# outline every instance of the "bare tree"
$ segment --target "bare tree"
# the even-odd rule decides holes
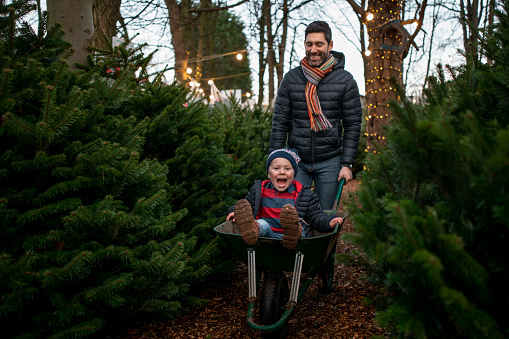
[[[179,2],[175,0],[164,0],[167,8],[170,28],[175,59],[175,74],[178,81],[185,81],[186,77],[187,61],[188,57],[186,47],[185,49],[184,34],[184,27],[190,23],[190,18],[187,17],[187,12],[190,8],[190,1],[186,0]]]
[[[202,23],[210,28],[210,21],[198,21],[201,13],[223,11],[240,5],[246,2],[248,0],[240,0],[235,4],[228,6],[212,6],[212,1],[203,1],[201,8],[195,8],[193,0],[181,0],[180,2],[176,0],[164,0],[168,11],[169,24],[170,28],[175,59],[175,72],[177,80],[182,81],[186,81],[186,71],[188,67],[188,51],[185,38],[186,34],[186,27],[193,24],[201,25]],[[200,39],[203,37],[201,34]]]
[[[433,44],[433,40],[435,36],[436,27],[437,27],[440,9],[440,7],[441,9],[440,2],[437,4],[433,4],[432,27],[432,29],[429,40],[430,40],[428,54],[428,60],[426,70],[426,74],[424,78],[425,80],[423,83],[423,87],[424,87],[426,83],[426,79],[428,78],[430,71],[431,62],[432,58]]]
[[[267,56],[268,78],[268,87],[269,101],[269,105],[272,105],[275,95],[275,84],[274,77],[276,64],[275,41],[274,43],[275,35],[273,32],[272,20],[265,20],[266,25],[267,43]],[[272,3],[268,0],[264,0],[264,7],[263,16],[266,18],[272,18],[271,11]]]
[[[288,46],[290,45],[291,54],[294,50],[292,45],[287,43],[289,38],[288,31],[293,30],[295,35],[295,24],[299,25],[304,19],[300,20],[297,13],[315,0],[305,0],[301,1],[291,0],[278,0],[274,1],[264,0],[261,3],[256,1],[251,2],[251,6],[250,17],[252,21],[251,30],[252,34],[258,42],[259,68],[258,80],[259,90],[258,104],[262,104],[264,97],[264,90],[265,78],[267,75],[268,95],[268,102],[270,106],[273,103],[277,89],[285,73],[285,57],[288,51]],[[275,77],[277,74],[277,83]]]

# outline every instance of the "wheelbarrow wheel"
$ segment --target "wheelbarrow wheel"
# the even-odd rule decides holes
[[[320,292],[324,294],[328,294],[332,292],[332,287],[334,276],[334,271],[335,261],[334,257],[336,252],[336,246],[335,244],[322,269],[319,273],[320,279]]]
[[[285,274],[279,271],[265,271],[260,298],[259,316],[261,325],[272,325],[279,321],[285,310],[286,305],[289,299],[289,289],[288,280]],[[285,338],[288,330],[288,324],[286,323],[283,327],[276,331],[268,333],[261,333],[262,338]]]
[[[334,262],[333,260],[330,256],[326,261],[324,266],[322,270],[319,272],[320,284],[319,283],[320,288],[320,292],[324,294],[328,294],[332,292],[332,286],[334,275]]]

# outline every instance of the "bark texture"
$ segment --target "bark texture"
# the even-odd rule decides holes
[[[86,57],[89,52],[88,48],[92,45],[92,37],[94,33],[94,26],[92,10],[92,0],[47,0],[48,20],[49,27],[57,23],[61,24],[65,34],[64,39],[72,44],[75,51],[71,56],[69,60],[72,66],[76,70],[75,63],[86,64]]]
[[[92,39],[92,46],[101,50],[107,50],[108,44],[112,42],[112,37],[116,36],[117,32],[117,23],[121,18],[120,11],[120,7],[122,0],[93,0],[93,10],[94,32]]]

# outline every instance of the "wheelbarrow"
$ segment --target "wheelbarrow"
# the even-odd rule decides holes
[[[283,247],[281,240],[270,238],[261,237],[255,245],[249,246],[244,243],[237,225],[229,220],[214,228],[215,232],[228,244],[237,259],[248,264],[248,300],[247,323],[252,330],[261,334],[263,338],[284,338],[288,329],[288,321],[297,304],[302,298],[316,276],[320,276],[322,285],[321,290],[325,293],[330,292],[334,276],[334,257],[337,240],[343,223],[337,224],[333,232],[317,234],[313,237],[299,239],[295,250],[288,250]],[[257,299],[257,290],[258,282],[262,282],[259,301],[259,324],[254,321],[254,312]],[[340,198],[345,180],[341,178],[334,205],[337,206]],[[336,215],[345,219],[348,214],[334,210],[327,210],[326,213]],[[290,288],[286,272],[293,272]],[[304,279],[301,285],[301,273]]]

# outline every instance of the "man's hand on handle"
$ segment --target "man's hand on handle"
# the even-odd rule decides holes
[[[350,181],[353,179],[353,174],[350,168],[346,166],[343,166],[340,171],[338,179],[338,181],[342,179],[340,178],[344,178],[345,180],[345,186]]]

